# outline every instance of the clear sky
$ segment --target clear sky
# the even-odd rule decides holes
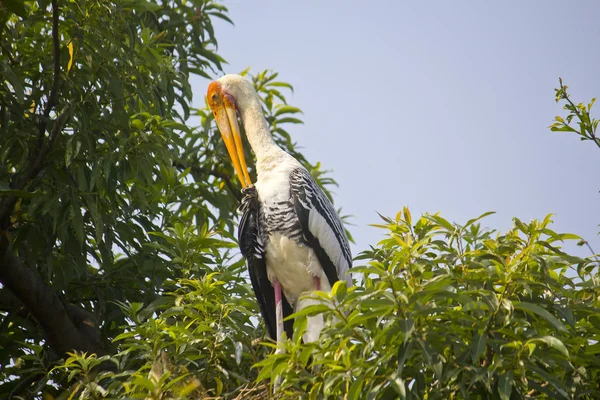
[[[559,75],[567,83],[573,99],[586,102],[600,94],[600,55],[598,51],[600,2],[594,0],[571,2],[545,0],[490,2],[464,1],[360,1],[226,1],[234,25],[215,23],[220,53],[228,62],[226,73],[236,73],[250,66],[254,72],[269,68],[280,73],[279,79],[293,83],[296,93],[287,100],[304,111],[305,124],[289,129],[310,162],[321,161],[340,185],[335,191],[335,204],[353,217],[354,255],[381,239],[384,232],[367,224],[380,222],[376,212],[393,217],[406,204],[414,216],[440,211],[445,218],[460,223],[491,209],[498,213],[485,219],[484,226],[504,230],[511,226],[513,215],[525,221],[554,213],[554,230],[582,235],[600,252],[600,178],[600,150],[592,142],[580,142],[574,134],[554,133],[547,129],[556,115],[566,115],[553,98]],[[207,82],[198,78],[193,81],[196,107],[203,106]],[[600,101],[592,114],[600,116]]]

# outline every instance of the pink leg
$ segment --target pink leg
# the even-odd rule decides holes
[[[275,298],[276,314],[276,340],[278,344],[282,342],[283,328],[284,327],[283,320],[281,289],[280,283],[276,280],[274,283]]]
[[[320,278],[315,276],[314,278],[313,276],[315,286],[315,290],[320,290]]]
[[[283,334],[284,326],[283,321],[282,300],[282,296],[281,285],[276,279],[273,283],[274,288],[276,312],[276,341],[278,346],[275,352],[277,354],[285,352],[280,344],[283,339]],[[277,392],[280,386],[281,382],[281,376],[277,376],[275,379],[273,389],[273,395]]]

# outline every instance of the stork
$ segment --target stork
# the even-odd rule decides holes
[[[260,100],[252,84],[239,75],[226,75],[208,85],[207,97],[235,170],[243,187],[242,192],[245,196],[240,207],[242,214],[239,225],[238,236],[241,253],[245,257],[253,289],[270,337],[281,343],[284,330],[289,338],[292,334],[293,321],[282,321],[287,316],[315,302],[301,296],[316,290],[329,291],[336,281],[345,280],[351,285],[350,269],[352,260],[347,236],[333,205],[304,166],[275,143],[264,116]],[[257,179],[255,185],[251,183],[244,155],[238,120],[239,115],[248,141],[256,157]],[[303,338],[307,342],[316,341],[324,325],[322,315],[310,317]]]

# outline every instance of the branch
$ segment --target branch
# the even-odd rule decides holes
[[[240,202],[242,198],[240,191],[236,189],[229,175],[227,175],[215,169],[209,170],[197,166],[193,166],[192,169],[202,174],[208,174],[221,179],[224,181],[228,188],[236,198]]]
[[[562,79],[560,79],[560,89],[562,93],[562,98],[567,101],[578,118],[580,120],[581,132],[575,130],[576,134],[577,133],[585,138],[587,138],[584,132],[586,131],[586,123],[584,119],[582,114],[579,109],[571,100],[567,92],[566,91],[567,87],[563,85]],[[587,115],[587,116],[590,121],[588,132],[590,136],[589,140],[592,140],[600,149],[600,142],[596,136],[594,130],[592,122],[587,111],[583,110]]]
[[[3,51],[3,53],[7,55],[7,59],[8,58],[11,65],[15,65],[16,62],[15,61],[11,54],[10,49],[5,43],[4,44],[3,42],[1,47]]]
[[[0,310],[6,312],[19,312],[23,306],[22,302],[9,291],[4,288],[0,289]]]
[[[28,183],[39,174],[42,168],[44,160],[47,154],[51,149],[54,142],[61,130],[68,116],[69,108],[69,104],[65,107],[60,115],[55,119],[50,137],[45,146],[43,142],[48,119],[52,110],[55,106],[57,102],[57,95],[60,78],[60,53],[59,30],[59,15],[58,0],[52,0],[52,30],[53,52],[54,61],[53,68],[53,80],[51,90],[38,127],[38,148],[37,155],[23,175],[16,181],[11,182],[11,189],[23,190]],[[16,196],[8,196],[3,201],[0,207],[0,231],[7,229],[10,224],[10,218],[18,199]]]
[[[57,295],[40,278],[35,272],[21,262],[19,258],[13,254],[7,235],[1,235],[0,240],[0,282],[16,296],[36,319],[45,331],[47,335],[47,342],[57,353],[61,355],[74,350],[102,355],[107,354],[100,342],[100,337],[98,325],[92,315],[86,311],[69,304],[65,305]]]
[[[223,173],[215,169],[208,170],[208,169],[199,166],[195,163],[192,163],[191,168],[194,172],[204,175],[211,175],[215,177],[223,180],[228,188],[237,200],[241,202],[242,196],[240,190],[236,189],[229,175]],[[183,170],[189,167],[183,163],[179,161],[174,161],[173,164],[175,167]]]
[[[70,114],[70,107],[68,104],[63,110],[59,116],[55,119],[50,137],[48,141],[38,154],[36,158],[25,172],[15,184],[15,182],[11,183],[11,188],[17,190],[23,190],[29,182],[37,176],[42,169],[44,160],[51,149],[58,135],[61,131],[63,126]],[[6,196],[0,208],[0,231],[7,229],[10,224],[10,217],[18,200],[18,196]]]
[[[41,154],[42,148],[43,140],[46,129],[47,122],[51,111],[54,107],[56,102],[60,76],[60,53],[59,30],[58,21],[59,23],[59,16],[57,0],[52,0],[52,30],[53,52],[54,61],[53,68],[53,80],[51,90],[39,125],[38,142],[38,150]]]
[[[11,392],[8,398],[10,399],[22,397],[18,396],[27,389],[32,386],[33,383],[38,381],[46,376],[45,372],[39,371],[32,371],[31,373],[23,377],[20,381]]]

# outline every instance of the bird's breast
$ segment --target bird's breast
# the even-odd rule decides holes
[[[272,282],[276,280],[281,284],[284,294],[293,307],[304,292],[310,292],[315,290],[314,276],[320,278],[321,286],[321,290],[330,290],[329,283],[317,258],[314,252],[311,248],[300,243],[280,233],[272,233],[269,237],[266,247],[266,259],[268,279]]]

